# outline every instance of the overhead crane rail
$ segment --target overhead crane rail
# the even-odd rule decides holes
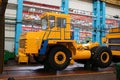
[[[107,3],[109,3],[115,5],[120,6],[120,0],[100,0],[103,1]]]

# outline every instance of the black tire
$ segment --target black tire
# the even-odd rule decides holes
[[[47,60],[47,65],[49,65],[49,67],[56,71],[59,70],[60,71],[66,68],[70,63],[71,54],[70,50],[66,48],[67,47],[60,45],[56,45],[58,46],[55,46],[51,49],[49,54],[48,55],[48,60],[47,58],[48,62]]]
[[[112,54],[110,49],[104,46],[99,46],[98,48],[97,46],[95,53],[92,58],[93,62],[94,60],[95,65],[101,68],[105,68],[109,66],[111,64],[112,60]]]
[[[115,64],[116,63],[120,62],[120,57],[114,56],[113,56],[112,60]]]
[[[96,52],[96,49],[100,46],[96,46],[92,48],[91,51],[92,56],[91,59],[93,57]]]
[[[8,80],[15,80],[13,77],[9,77]]]
[[[39,61],[38,57],[34,55],[35,56],[33,56],[35,61],[38,63],[39,63]]]
[[[45,60],[44,60],[42,56],[34,56],[36,55],[33,56],[35,61],[38,63],[43,64]]]
[[[96,47],[91,48],[90,52],[91,50],[91,58],[88,60],[86,62],[84,66],[84,68],[88,70],[92,69],[93,70],[97,70],[98,69],[98,65],[97,67],[94,61],[93,56],[95,55],[96,51],[96,50],[98,47],[99,46],[94,46]]]

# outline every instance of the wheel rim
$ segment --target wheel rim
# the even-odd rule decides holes
[[[66,59],[66,56],[64,52],[59,51],[59,52],[56,53],[54,57],[54,59],[55,63],[60,65],[64,63],[65,63]]]
[[[109,57],[109,53],[105,52],[104,51],[101,55],[101,60],[103,63],[107,63],[108,62],[110,58]]]

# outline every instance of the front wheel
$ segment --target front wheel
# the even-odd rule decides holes
[[[51,49],[49,55],[48,53],[48,57],[47,61],[48,59],[47,63],[49,64],[49,68],[50,67],[54,70],[60,70],[58,71],[65,69],[70,63],[71,54],[70,50],[65,47],[65,46],[58,45],[56,46]]]
[[[101,68],[105,68],[109,66],[111,64],[112,60],[112,54],[110,49],[106,47],[101,46],[103,47],[100,46],[96,48],[95,51],[95,52],[92,59],[93,59],[94,63],[99,67]]]

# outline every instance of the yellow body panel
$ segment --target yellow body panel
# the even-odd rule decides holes
[[[89,50],[96,46],[97,46],[101,45],[97,42],[92,43],[94,42],[92,42],[88,42],[90,43],[84,44],[81,46],[85,49],[89,49]]]
[[[38,54],[38,49],[40,49],[41,41],[42,43],[42,38],[45,32],[43,31],[39,31],[41,32],[32,32],[22,33],[26,36],[21,36],[20,39],[21,41],[24,40],[24,42],[25,43],[20,44],[20,48],[23,49],[24,49],[24,53],[27,54],[27,53],[32,54],[30,53],[34,54],[32,53],[37,54]],[[21,45],[23,45],[24,44],[24,47],[21,47]]]
[[[108,31],[111,33],[116,32],[120,32],[120,28],[112,28]]]
[[[103,37],[102,39],[102,43],[106,43],[107,41],[106,37]]]
[[[111,34],[108,34],[107,33],[106,38],[120,38],[120,33],[115,33]]]
[[[76,53],[72,55],[72,59],[74,60],[81,59],[90,59],[91,55],[91,54],[90,50],[76,50]]]
[[[28,56],[22,56],[24,55],[20,56],[19,55],[18,62],[19,63],[27,63],[28,65]]]
[[[49,44],[53,44],[66,43],[76,43],[76,41],[74,40],[49,40],[48,44],[49,42]],[[76,44],[73,45],[76,46]]]
[[[70,64],[73,65],[74,64],[74,60],[72,59],[71,58]]]
[[[19,54],[18,63],[28,63],[28,57],[25,53],[24,55],[24,49],[20,48],[19,49]]]
[[[112,55],[115,56],[119,56],[120,58],[120,51],[114,50],[112,50]]]

